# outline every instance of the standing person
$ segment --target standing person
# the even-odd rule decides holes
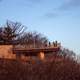
[[[55,47],[57,47],[58,42],[56,40],[55,43]]]
[[[51,46],[51,42],[49,42],[49,48]]]

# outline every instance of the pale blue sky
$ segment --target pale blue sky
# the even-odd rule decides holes
[[[66,47],[73,50],[78,54],[80,53],[80,0],[0,0],[0,25],[5,24],[6,20],[17,21],[22,23],[22,24],[27,26],[28,28],[28,30],[35,31],[37,31],[47,36],[51,41],[56,40],[60,41],[62,44],[62,46]]]

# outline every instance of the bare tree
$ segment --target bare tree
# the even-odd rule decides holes
[[[0,34],[1,36],[0,37],[3,41],[4,43],[2,44],[14,44],[15,40],[17,41],[18,37],[21,37],[19,36],[23,35],[25,28],[21,23],[15,22],[7,21],[5,25],[1,28]]]
[[[3,34],[2,35],[3,30],[2,32],[3,28],[1,26],[0,28],[0,44],[4,43],[3,42],[3,38],[2,36]]]
[[[48,43],[48,39],[46,37],[42,36],[40,33],[37,33],[37,32],[28,32],[26,33],[21,37],[21,41],[20,42],[21,42],[21,44],[27,44],[27,45],[31,45],[35,47],[45,46]],[[19,40],[20,40],[20,39]]]
[[[64,48],[62,50],[61,48],[59,55],[61,55],[65,58],[67,58],[74,59],[76,55],[75,56],[76,53],[71,50]]]
[[[19,44],[17,43],[21,44],[25,44],[30,46],[30,45],[35,47],[39,47],[44,46],[48,43],[48,39],[46,37],[39,33],[35,32],[26,32],[26,27],[24,27],[21,23],[15,22],[7,21],[5,25],[0,28],[0,45],[1,43],[4,44]]]

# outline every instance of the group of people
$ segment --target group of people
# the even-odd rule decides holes
[[[57,47],[59,43],[56,41],[52,41],[54,42],[50,42],[44,46],[48,47],[46,46],[52,47],[50,46]]]

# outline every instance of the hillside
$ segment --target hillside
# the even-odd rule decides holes
[[[65,59],[62,61],[54,61],[48,62],[50,61],[46,62],[42,62],[33,64],[31,63],[23,62],[15,60],[10,60],[0,59],[0,80],[80,80],[80,65],[74,61],[73,60]]]

